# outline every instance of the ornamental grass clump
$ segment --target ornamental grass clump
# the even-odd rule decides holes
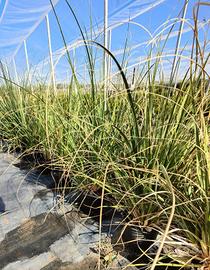
[[[84,91],[85,86],[79,83],[69,53],[68,58],[77,87],[78,93],[74,93],[72,83],[69,87],[69,91],[61,91],[56,94],[47,86],[35,87],[15,85],[3,71],[4,86],[0,88],[0,127],[1,139],[8,142],[12,149],[20,149],[22,156],[35,152],[42,154],[42,161],[36,164],[39,169],[54,168],[62,172],[63,178],[57,182],[57,188],[64,197],[74,189],[100,197],[99,218],[100,229],[107,200],[114,211],[124,212],[122,223],[127,227],[134,227],[157,232],[151,243],[156,248],[152,258],[148,254],[150,247],[143,252],[139,250],[133,264],[138,266],[142,265],[141,257],[147,255],[147,264],[152,270],[156,267],[197,268],[208,269],[210,265],[210,170],[209,106],[210,102],[209,89],[209,76],[207,68],[209,54],[206,50],[206,42],[201,43],[199,39],[198,22],[197,18],[199,5],[195,6],[191,57],[188,68],[179,81],[177,77],[184,57],[180,44],[188,1],[185,2],[180,20],[170,26],[166,40],[161,41],[161,34],[154,43],[148,43],[149,53],[135,86],[131,89],[125,70],[112,52],[96,41],[87,39],[73,10],[67,0],[67,5],[77,22],[85,48],[90,71],[90,91]],[[92,45],[109,55],[118,70],[118,80],[115,84],[115,91],[106,96],[95,75]],[[176,23],[180,25],[176,46],[172,55],[173,65],[167,82],[162,73],[162,58],[166,57],[164,50]],[[53,6],[59,27],[59,19]],[[64,43],[65,38],[60,27]]]

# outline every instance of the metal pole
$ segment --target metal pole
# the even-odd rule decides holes
[[[69,90],[69,86],[68,88],[69,82],[68,84],[69,80],[69,74],[68,76],[69,71],[67,69],[66,74],[66,90]]]
[[[19,83],[17,71],[15,59],[13,58],[12,62],[13,61],[14,72],[16,83],[20,84]]]
[[[108,0],[104,0],[104,47],[107,48],[108,48]],[[107,107],[107,100],[106,102],[107,96],[107,65],[108,67],[107,59],[107,55],[105,51],[104,52],[104,108],[106,111]]]
[[[172,69],[170,76],[170,82],[174,82],[173,81],[175,77],[175,81],[174,88],[176,88],[177,84],[177,78],[179,65],[179,61],[180,57],[178,57],[181,41],[183,29],[186,15],[188,7],[189,1],[190,0],[186,0],[185,3],[183,11],[181,18],[182,20],[180,24],[179,31],[180,35],[179,33],[177,41],[176,43],[175,56],[173,60]]]
[[[24,49],[26,61],[26,65],[28,74],[29,76],[29,61],[27,47],[26,40],[24,40]]]
[[[76,48],[74,48],[73,51],[73,71],[76,77],[76,50],[75,52]],[[78,92],[77,86],[75,80],[74,82],[74,77],[73,75],[74,87],[76,95]]]
[[[47,31],[48,37],[48,46],[50,59],[51,71],[51,75],[53,86],[54,93],[56,93],[56,85],[55,74],[53,62],[52,53],[51,39],[50,26],[48,14],[45,16],[46,20]]]
[[[87,83],[86,82],[86,76],[87,68],[85,63],[84,72],[84,87]]]
[[[88,77],[87,75],[88,71],[86,63],[85,62],[84,73],[84,80],[83,93],[86,93],[88,90],[87,76]]]
[[[109,88],[110,84],[109,85],[111,73],[111,67],[112,61],[111,63],[111,58],[112,57],[108,56],[108,66],[107,70],[108,78],[109,78],[107,88]],[[109,51],[111,51],[111,45],[112,35],[112,31],[110,28],[109,33]]]

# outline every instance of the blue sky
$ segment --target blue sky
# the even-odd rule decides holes
[[[5,0],[1,0],[0,3],[0,15],[2,12]],[[1,2],[2,2],[2,3],[1,4]]]
[[[184,0],[165,0],[164,2],[138,17],[134,19],[134,21],[144,26],[153,34],[158,27],[168,19],[177,17],[179,14],[183,6]],[[94,25],[103,20],[103,0],[71,0],[70,2],[84,30],[85,29],[89,29],[92,19],[92,24]],[[45,19],[29,37],[27,41],[27,45],[29,57],[30,66],[37,64],[48,55],[48,45]],[[126,39],[127,37],[129,41],[129,46],[133,46],[148,41],[148,35],[145,31],[134,25],[125,24],[113,30],[112,35],[112,43],[111,50],[115,51],[124,47]],[[64,0],[60,0],[56,7],[56,11],[60,21],[67,43],[69,43],[79,36],[79,30]],[[53,12],[49,14],[51,29],[52,49],[55,51],[63,46],[63,43]],[[115,13],[121,7],[127,3],[136,2],[129,0],[109,0],[109,14]],[[15,58],[18,67],[18,71],[21,72],[25,67],[24,49],[22,45]],[[200,7],[199,20],[209,20],[210,8],[206,7]],[[140,46],[137,50],[133,52],[133,60],[138,57],[147,53],[147,46]],[[190,32],[182,36],[182,45],[185,46],[190,45],[192,38],[192,33]],[[76,52],[78,65],[84,64],[84,50],[79,48]],[[59,71],[64,74],[66,69],[68,68],[65,56],[60,62],[58,66]],[[192,13],[193,7],[197,1],[189,0],[189,5],[186,18],[192,19]],[[166,46],[167,49],[173,49],[176,41],[176,37],[169,39]],[[0,13],[1,15],[5,0],[0,0]],[[179,24],[174,27],[174,31],[178,30]],[[142,4],[142,8],[144,8],[144,4]],[[142,0],[142,3],[146,2]]]

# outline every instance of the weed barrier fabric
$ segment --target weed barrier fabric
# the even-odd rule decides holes
[[[51,181],[45,176],[41,176],[36,173],[31,173],[20,169],[12,164],[18,164],[16,159],[11,155],[4,153],[0,153],[0,268],[6,270],[20,269],[24,270],[59,269],[66,267],[73,270],[77,269],[81,270],[94,269],[98,262],[98,255],[99,231],[98,224],[74,209],[71,205],[64,205],[55,208],[53,200],[54,196],[52,191],[47,189],[45,185]],[[123,257],[114,253],[114,260],[109,262],[112,266],[105,269],[121,269],[129,264],[129,261]],[[101,255],[106,256],[106,252],[114,252],[112,248],[111,243],[107,237],[107,233],[102,233],[100,238],[104,246],[103,251]]]
[[[28,177],[24,174],[26,173],[17,168],[13,165],[9,163],[9,159],[11,162],[11,156],[0,152],[0,241],[4,238],[5,234],[19,225],[25,220],[30,217],[43,213],[47,211],[53,207],[53,193],[50,191],[45,193],[45,198],[43,201],[41,197],[35,195],[47,189],[45,186],[40,184],[38,185],[32,175]]]

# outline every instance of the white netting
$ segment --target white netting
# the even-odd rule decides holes
[[[109,10],[110,10],[108,18],[108,30],[111,31],[131,21],[137,17],[151,10],[165,1],[166,0],[143,0],[127,1],[118,0],[114,1],[109,1]],[[53,61],[55,66],[57,65],[63,55],[64,56],[66,53],[66,48],[70,51],[81,46],[83,46],[83,42],[81,42],[81,35],[69,42],[67,48],[63,47],[53,52]],[[102,42],[104,28],[103,21],[103,17],[96,22],[94,26],[91,26],[91,28],[85,32],[86,36],[92,39],[96,39]],[[37,73],[44,69],[43,68],[44,66],[49,64],[49,57],[47,57],[36,66]],[[80,8],[75,6],[74,7],[77,15],[79,18],[79,12]],[[103,1],[99,0],[100,2],[100,6],[103,7]],[[124,35],[126,35],[126,32],[124,28]]]
[[[2,12],[0,19],[0,58],[9,60],[17,53],[23,42],[23,41],[27,39],[30,35],[36,28],[43,19],[44,17],[52,8],[49,0],[39,0],[33,1],[23,0],[19,1],[15,0],[6,0]],[[59,0],[52,0],[54,6]]]
[[[52,52],[52,58],[57,81],[68,80],[71,76],[71,70],[66,55],[66,49],[51,5],[50,0],[0,0],[0,60],[9,66],[13,77],[19,77],[24,76],[25,72],[30,68],[30,77],[34,77],[49,80],[49,76],[51,72],[48,42],[48,37],[45,17],[48,13],[50,23]],[[171,0],[108,0],[108,33],[111,33],[110,42],[110,49],[122,64],[126,55],[127,66],[131,69],[135,66],[144,64],[151,44],[154,45],[160,41],[168,40],[169,47],[166,46],[164,54],[169,54],[169,58],[165,57],[162,61],[163,66],[171,65],[170,60],[174,52],[170,52],[171,48],[175,47],[176,39],[179,34],[179,30],[180,20],[176,18],[183,6],[183,2],[177,0],[172,4]],[[65,0],[51,0],[54,6],[63,32],[66,40],[67,48],[72,58],[78,74],[84,79],[85,75],[83,70],[87,69],[85,51],[79,29],[67,5]],[[76,15],[87,38],[94,39],[103,44],[104,30],[104,0],[71,0],[70,3]],[[190,0],[188,9],[182,31],[184,38],[181,39],[180,50],[184,48],[186,60],[190,53],[186,48],[192,40],[192,9],[197,0]],[[102,50],[92,49],[96,58],[96,65],[99,69],[99,77],[101,73],[103,58],[103,54]],[[199,29],[206,27],[209,21],[207,16],[206,20],[199,23]],[[173,28],[169,38],[167,33],[174,22],[177,22]],[[128,40],[127,48],[125,49],[126,40]],[[166,14],[168,10],[170,17]],[[203,13],[207,14],[207,10]],[[112,69],[113,73],[116,71]]]

